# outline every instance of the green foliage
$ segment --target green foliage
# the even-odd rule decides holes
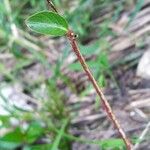
[[[0,149],[6,150],[8,149],[12,150],[20,146],[24,146],[23,145],[24,142],[24,145],[33,144],[37,139],[43,135],[44,131],[44,129],[40,122],[34,121],[36,122],[31,122],[28,127],[29,128],[25,129],[22,127],[21,126],[16,128],[13,130],[9,132],[2,137],[0,139]]]
[[[36,122],[32,122],[29,126],[26,132],[26,139],[27,143],[31,143],[35,142],[38,138],[42,136],[44,132],[44,128],[40,122],[34,121]]]
[[[6,115],[0,115],[0,128],[6,127],[4,128],[9,127],[10,127],[10,117],[12,116]]]
[[[20,146],[21,146],[21,145],[24,140],[24,135],[20,128],[16,128],[16,129],[8,133],[4,136],[1,138],[0,139],[0,149],[4,149],[5,150],[9,149],[12,150]]]
[[[43,34],[55,36],[61,36],[66,34],[68,30],[68,25],[65,19],[61,16],[56,13],[47,11],[42,11],[44,12],[39,12],[29,17],[26,21],[27,26],[33,30],[33,31]]]
[[[101,87],[105,87],[106,85],[106,83],[104,75],[102,75],[104,74],[100,75],[98,82],[100,86]]]
[[[119,139],[107,139],[109,140],[102,141],[100,145],[101,145],[102,150],[109,150],[107,149],[116,150],[125,150],[125,146],[123,140]]]
[[[38,144],[34,146],[26,146],[22,149],[25,150],[51,150],[52,145],[50,144],[42,144],[38,145]]]
[[[52,145],[51,150],[58,150],[59,148],[60,143],[61,145],[61,140],[63,137],[63,135],[65,131],[65,129],[68,123],[68,120],[65,120],[63,123],[61,128],[57,136]]]

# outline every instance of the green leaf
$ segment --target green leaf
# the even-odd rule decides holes
[[[106,85],[106,83],[105,78],[103,74],[101,74],[98,80],[99,86],[101,87],[105,87]]]
[[[99,41],[94,42],[93,44],[85,45],[79,45],[81,52],[83,55],[89,56],[96,53],[99,49],[100,52],[100,46]]]
[[[102,52],[98,58],[99,63],[102,69],[103,68],[105,70],[107,70],[109,67],[109,62],[107,53],[103,52]]]
[[[64,18],[58,14],[53,12],[47,11],[43,11],[38,13],[37,13],[29,17],[26,21],[27,26],[32,30],[39,33],[47,35],[57,36],[61,36],[66,34],[68,30],[68,24]]]
[[[80,63],[78,62],[74,62],[76,63],[73,63],[69,65],[69,69],[71,69],[73,71],[82,71],[83,69]],[[99,65],[96,61],[90,60],[92,61],[87,61],[87,63],[90,68],[95,69],[99,67]]]
[[[2,141],[0,139],[0,149],[3,150],[13,150],[17,148],[22,144],[13,142]]]
[[[9,127],[10,125],[10,120],[11,116],[7,115],[0,115],[0,128],[1,126],[4,127]]]
[[[43,135],[44,129],[42,125],[40,124],[42,123],[36,122],[32,122],[29,127],[26,134],[26,141],[29,143],[33,143],[34,142]]]
[[[101,141],[100,146],[102,147],[100,148],[106,149],[110,149],[115,150],[119,149],[119,150],[124,148],[125,144],[124,146],[124,143],[122,139],[106,139],[108,140]]]
[[[65,129],[68,123],[68,120],[67,119],[63,121],[65,122],[63,123],[59,133],[54,141],[54,144],[53,142],[51,150],[56,150],[60,149],[58,148],[61,141],[61,139],[65,131]]]
[[[51,150],[51,146],[53,145],[49,144],[39,144],[41,145],[31,146],[27,146],[22,149],[24,150]]]
[[[21,130],[20,128],[16,128],[15,130],[8,133],[2,137],[0,139],[0,149],[9,149],[13,150],[15,148],[19,146],[23,143],[24,139],[24,135]]]
[[[24,138],[24,134],[22,132],[20,128],[16,128],[16,129],[8,133],[1,138],[0,139],[1,141],[5,141],[12,142],[21,143],[22,142]]]

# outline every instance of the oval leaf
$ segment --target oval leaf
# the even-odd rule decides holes
[[[68,24],[64,18],[58,14],[53,12],[47,11],[43,11],[38,13],[37,13],[29,17],[26,21],[27,26],[32,30],[39,33],[49,35],[57,36],[61,36],[66,34],[68,30]]]

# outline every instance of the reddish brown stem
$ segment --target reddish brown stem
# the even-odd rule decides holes
[[[69,40],[73,50],[82,66],[88,77],[100,98],[102,102],[107,114],[108,114],[109,118],[110,118],[120,134],[126,145],[127,149],[127,150],[131,150],[132,147],[131,144],[122,128],[117,120],[117,119],[112,110],[109,103],[108,102],[103,93],[101,89],[98,85],[89,68],[84,58],[80,52],[80,51],[77,44],[74,32],[70,30],[69,30],[67,34],[67,36]],[[52,2],[51,0],[47,0],[48,4],[52,7],[54,11],[58,13],[57,9],[56,8]]]
[[[72,49],[76,55],[83,68],[86,73],[86,74],[93,85],[102,102],[105,109],[106,109],[106,113],[108,114],[109,118],[110,118],[117,129],[125,143],[127,148],[127,150],[131,150],[131,144],[122,128],[121,127],[114,114],[110,106],[110,105],[104,95],[101,89],[98,85],[89,68],[84,58],[80,52],[80,51],[77,44],[74,32],[70,30],[69,30],[67,34],[67,36],[69,40],[72,47]]]

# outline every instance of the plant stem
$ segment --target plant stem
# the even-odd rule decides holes
[[[93,85],[93,86],[95,89],[100,98],[105,109],[107,114],[110,118],[120,134],[126,145],[127,149],[127,150],[131,150],[131,144],[122,128],[117,120],[117,119],[112,110],[109,103],[108,102],[103,93],[101,89],[98,85],[98,84],[92,74],[87,64],[86,63],[86,62],[79,49],[76,41],[75,35],[73,31],[69,30],[67,34],[67,38],[68,38],[72,47],[72,49],[76,55],[83,68],[86,73],[86,74]]]
[[[47,0],[47,2],[49,5],[49,7],[50,5],[52,9],[57,13],[58,13],[57,9],[56,8],[51,0]]]
[[[73,31],[72,30],[68,30],[67,35],[68,40],[69,40],[72,47],[72,49],[76,55],[78,59],[78,60],[82,66],[88,77],[100,98],[105,109],[107,114],[110,118],[120,134],[122,138],[125,143],[127,150],[131,150],[132,148],[132,146],[124,131],[118,121],[115,115],[112,110],[110,105],[104,95],[102,91],[91,72],[87,64],[86,63],[86,62],[80,51],[80,49],[79,49],[77,44],[75,35]],[[51,0],[47,0],[48,4],[52,7],[55,12],[58,13],[57,9],[56,8]]]

